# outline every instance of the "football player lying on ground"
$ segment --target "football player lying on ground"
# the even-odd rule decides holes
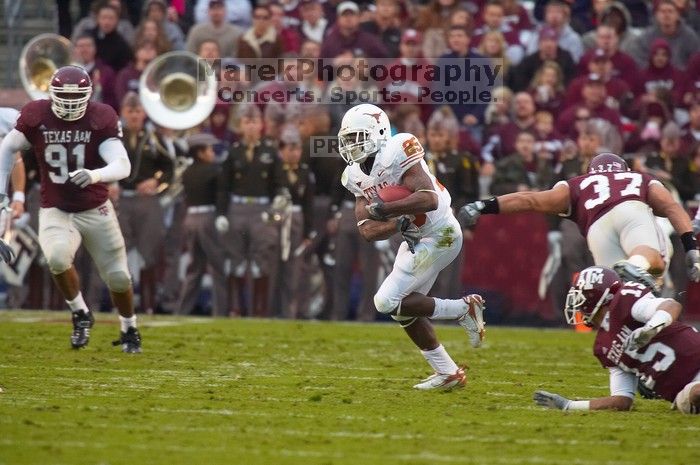
[[[481,214],[515,213],[531,211],[558,215],[575,221],[586,239],[595,264],[614,268],[624,280],[641,282],[656,291],[655,279],[650,275],[661,276],[666,268],[670,255],[666,249],[665,235],[659,228],[653,215],[668,218],[681,239],[686,251],[687,275],[693,281],[700,282],[700,254],[689,216],[660,182],[647,174],[631,172],[623,158],[611,153],[602,153],[592,159],[587,174],[558,182],[552,189],[538,192],[517,192],[470,203],[461,208],[458,216],[462,225],[473,226]]]
[[[541,391],[535,392],[534,399],[537,404],[545,407],[566,410],[600,410],[605,409],[628,410],[632,407],[636,388],[639,382],[654,397],[660,397],[673,403],[673,408],[685,413],[700,414],[700,334],[693,327],[676,321],[682,309],[681,304],[672,299],[654,297],[647,286],[637,283],[629,282],[624,284],[615,272],[609,268],[595,266],[584,269],[575,279],[567,295],[565,314],[569,324],[576,324],[576,314],[580,312],[583,322],[597,330],[593,351],[603,367],[609,368],[610,396],[587,400],[571,400],[557,394]]]
[[[121,328],[120,337],[113,345],[121,345],[123,351],[129,353],[141,353],[141,341],[133,308],[133,296],[131,280],[127,265],[125,245],[112,203],[108,199],[107,183],[128,177],[131,165],[121,140],[122,132],[118,117],[112,108],[99,102],[91,102],[92,84],[88,73],[79,66],[66,66],[57,70],[52,76],[49,88],[49,99],[36,100],[24,106],[13,130],[0,143],[0,203],[6,202],[8,178],[18,150],[32,147],[39,167],[41,188],[41,208],[39,214],[39,242],[55,282],[72,312],[73,331],[71,335],[71,346],[76,349],[87,346],[94,319],[81,294],[79,277],[73,265],[74,255],[82,242],[93,259],[102,278],[109,289],[112,300],[119,313]],[[3,255],[4,261],[11,261]]]
[[[440,271],[450,264],[461,251],[462,231],[452,212],[450,193],[431,175],[423,157],[425,151],[414,135],[403,133],[390,137],[390,122],[384,111],[374,105],[364,104],[352,108],[344,115],[338,136],[340,154],[347,164],[342,176],[342,184],[357,197],[355,210],[360,234],[368,241],[384,240],[399,232],[404,239],[397,253],[393,269],[381,285],[373,299],[378,311],[398,321],[436,373],[413,387],[420,390],[447,389],[464,386],[467,379],[463,369],[458,367],[438,340],[430,319],[455,320],[467,330],[472,346],[479,347],[484,334],[483,312],[485,300],[474,294],[457,299],[440,299],[427,296]],[[382,192],[405,190],[405,196],[400,199],[382,201]]]

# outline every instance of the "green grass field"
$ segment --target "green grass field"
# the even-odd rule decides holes
[[[89,347],[79,352],[69,349],[69,313],[27,312],[0,312],[0,465],[47,464],[271,464],[538,464],[619,465],[700,464],[700,424],[698,417],[683,417],[662,401],[639,400],[632,413],[543,411],[531,401],[533,391],[542,387],[568,396],[589,397],[607,394],[607,375],[591,354],[592,335],[560,330],[489,328],[484,348],[470,349],[465,333],[455,325],[437,328],[443,342],[455,359],[469,366],[467,389],[446,393],[415,392],[410,386],[430,372],[427,365],[396,324],[361,325],[279,321],[182,319],[168,317],[140,318],[145,353],[129,357],[110,345],[117,333],[116,316],[99,314]]]

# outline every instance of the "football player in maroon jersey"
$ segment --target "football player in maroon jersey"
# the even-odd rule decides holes
[[[576,324],[576,314],[580,314],[586,324],[598,330],[594,344],[594,354],[604,368],[609,368],[610,396],[588,400],[570,400],[559,395],[543,391],[534,392],[534,400],[541,406],[566,410],[599,410],[604,409],[629,410],[633,404],[634,394],[639,382],[656,396],[672,402],[675,408],[684,413],[700,414],[700,333],[692,327],[676,321],[681,311],[681,304],[672,299],[654,297],[647,286],[633,282],[623,283],[614,270],[594,265],[583,270],[574,279],[566,300],[565,314],[569,324]]]
[[[70,343],[75,349],[87,346],[94,319],[81,294],[79,278],[73,264],[74,255],[82,242],[95,262],[102,278],[108,286],[113,302],[120,314],[121,330],[120,338],[114,345],[121,345],[124,352],[136,353],[141,351],[141,342],[133,309],[131,279],[128,271],[124,242],[112,204],[108,199],[108,184],[130,175],[130,163],[121,139],[122,133],[120,123],[114,110],[108,105],[90,101],[92,83],[86,71],[79,66],[65,66],[53,73],[49,88],[49,99],[36,100],[24,106],[13,130],[4,138],[0,147],[0,197],[6,197],[8,179],[16,150],[32,147],[39,167],[41,182],[41,207],[39,215],[39,242],[55,281],[72,311],[73,330]]]
[[[687,275],[693,281],[700,282],[700,254],[689,216],[660,182],[647,174],[631,172],[622,158],[612,153],[602,153],[592,159],[587,174],[559,182],[552,189],[538,192],[517,192],[467,204],[459,211],[459,218],[463,225],[473,226],[481,214],[512,213],[530,211],[559,215],[574,220],[585,237],[596,264],[611,267],[625,280],[640,282],[655,290],[655,280],[650,274],[657,276],[663,275],[668,259],[664,234],[658,228],[654,215],[667,218],[680,236],[686,252]]]

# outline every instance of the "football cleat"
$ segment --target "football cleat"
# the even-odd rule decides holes
[[[472,347],[476,348],[480,346],[484,338],[485,330],[485,323],[483,317],[483,313],[485,309],[485,301],[480,295],[474,294],[463,296],[463,299],[468,307],[468,311],[461,317],[457,320],[458,324],[466,330]]]
[[[654,295],[658,297],[660,295],[659,290],[656,284],[656,279],[647,271],[632,264],[625,260],[621,260],[613,265],[613,269],[620,277],[623,281],[639,283],[649,288]]]
[[[123,353],[141,353],[141,338],[137,328],[133,327],[129,327],[126,332],[120,332],[120,339],[113,341],[112,344],[113,346],[121,345]]]
[[[435,373],[412,387],[415,389],[422,390],[439,390],[448,391],[457,388],[463,388],[466,384],[466,375],[463,368],[459,368],[454,374],[443,374]]]
[[[94,324],[95,320],[93,314],[84,310],[72,312],[72,317],[73,331],[71,335],[71,345],[74,349],[78,349],[84,347],[88,344],[90,336],[90,329]]]

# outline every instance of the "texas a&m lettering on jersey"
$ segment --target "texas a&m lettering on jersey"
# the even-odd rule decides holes
[[[104,203],[108,197],[107,186],[102,183],[92,184],[82,189],[68,182],[70,172],[81,169],[95,169],[103,167],[105,163],[99,153],[99,145],[109,138],[122,138],[121,125],[115,112],[110,106],[95,102],[90,102],[83,117],[74,121],[68,121],[58,118],[51,110],[51,102],[47,100],[37,100],[24,105],[16,124],[16,129],[24,134],[31,145],[39,168],[41,183],[41,206],[45,208],[55,207],[68,212],[77,212],[92,209]]]
[[[645,325],[632,316],[632,309],[636,302],[649,294],[650,290],[641,284],[630,282],[624,285],[611,301],[609,311],[597,334],[594,345],[594,354],[603,367],[618,367],[637,376],[641,382],[666,400],[673,401],[678,392],[700,371],[700,334],[692,327],[676,321],[661,331],[645,346],[635,351],[624,351],[624,343],[631,332]]]
[[[559,182],[569,186],[570,210],[565,216],[575,221],[584,236],[595,221],[615,206],[625,201],[636,200],[647,204],[649,187],[653,183],[660,182],[646,173],[626,172],[600,172],[580,176]]]

